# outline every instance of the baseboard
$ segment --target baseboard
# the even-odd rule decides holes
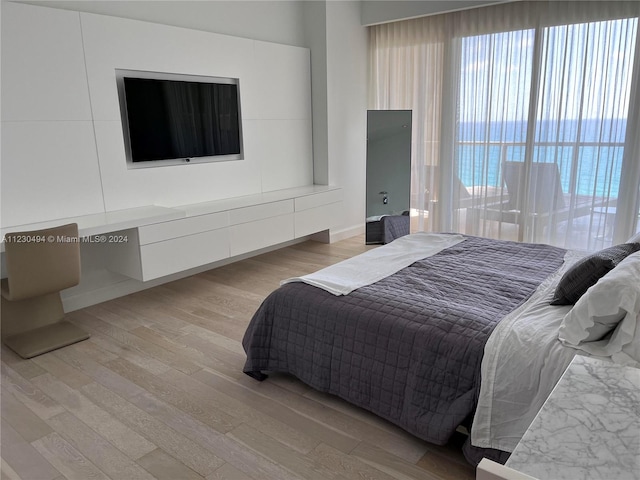
[[[365,227],[364,222],[362,224],[338,230],[331,230],[329,236],[329,243],[333,243],[353,237],[359,235],[363,235],[365,232]]]
[[[173,281],[194,275],[235,262],[306,241],[312,239],[312,236],[307,236],[226,259],[160,278],[144,282],[124,277],[120,281],[70,295],[62,294],[63,307],[65,312],[70,312],[101,303]]]

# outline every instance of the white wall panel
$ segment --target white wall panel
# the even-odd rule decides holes
[[[3,147],[3,208],[5,225],[17,224],[150,205],[172,206],[211,201],[312,184],[312,151],[309,50],[306,49],[127,19],[6,3],[2,4],[3,41],[2,54],[12,68],[5,86],[3,69],[3,98],[10,98],[2,107],[3,118],[18,118],[31,126],[6,126],[2,132],[17,132]],[[115,75],[116,68],[240,78],[245,160],[137,169],[127,169]],[[41,204],[51,188],[41,185],[46,178],[63,185],[66,192],[73,192],[73,202],[64,195]],[[40,189],[18,205],[8,194],[20,191],[28,192],[33,188]],[[47,123],[71,119],[79,122],[56,127]],[[35,100],[26,85],[35,81]],[[46,121],[40,125],[31,124],[32,119]]]
[[[261,173],[262,191],[264,192],[313,184],[313,178],[311,128],[311,120],[246,120],[245,125],[245,139],[250,140],[244,143],[247,155],[258,158]]]
[[[79,17],[79,13],[6,2],[2,2],[1,44],[2,78],[2,121],[91,120],[91,115],[83,55]]]
[[[44,0],[47,6],[74,10],[176,26],[205,31],[290,45],[306,46],[306,26],[302,19],[302,9],[308,0],[253,0],[191,1],[187,3],[180,0],[175,1],[159,0],[130,1],[96,0],[86,1],[70,0]]]
[[[208,163],[137,169],[127,169],[124,153],[124,143],[120,120],[95,122],[95,131],[104,191],[106,210],[116,210],[147,205],[174,206],[252,194],[260,191],[260,167],[256,159]]]
[[[2,226],[10,226],[101,212],[103,208],[102,196],[82,47],[79,13],[4,2],[2,6],[2,215]]]
[[[2,202],[2,226],[10,226],[102,212],[103,208],[101,188],[92,125],[90,121],[60,122],[2,122],[1,182]]]
[[[136,21],[81,13],[84,35],[88,77],[96,126],[98,153],[102,174],[106,209],[116,209],[152,204],[169,206],[208,201],[303,185],[312,183],[312,153],[310,97],[309,51],[303,48],[267,44],[250,40]],[[129,170],[126,166],[114,69],[130,69],[239,78],[242,108],[245,160]],[[258,127],[252,122],[253,117],[267,119]],[[284,128],[278,122],[285,122]]]
[[[255,58],[252,75],[247,78],[244,85],[249,85],[247,107],[243,112],[244,117],[248,119],[311,119],[311,97],[310,54],[308,49],[294,47],[263,42],[255,42]]]
[[[95,120],[120,120],[120,113],[115,78],[115,69],[126,69],[239,78],[246,78],[250,73],[250,63],[253,58],[253,41],[239,38],[145,22],[83,13],[81,15],[88,77]]]

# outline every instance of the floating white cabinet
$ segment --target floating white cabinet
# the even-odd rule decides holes
[[[140,257],[142,269],[142,280],[146,281],[222,260],[229,257],[229,232],[227,228],[222,228],[181,237],[141,246],[140,251]]]
[[[286,214],[293,213],[294,209],[294,199],[289,199],[285,200],[273,202],[235,209],[229,211],[229,221],[231,225],[246,223]]]
[[[296,212],[310,209],[342,201],[342,189],[334,189],[312,195],[307,195],[295,198],[295,210]]]
[[[170,221],[144,226],[139,228],[139,239],[140,245],[144,245],[163,241],[196,234],[211,230],[215,230],[229,226],[229,220],[227,212],[217,213],[202,215]]]
[[[218,261],[229,257],[229,233],[227,228],[229,221],[228,212],[219,212],[139,227],[140,260],[142,276],[141,280],[146,281]]]
[[[230,250],[231,256],[236,256],[295,239],[294,238],[293,216],[294,208],[294,199],[278,201],[231,210],[229,214],[230,220]]]
[[[256,250],[288,241],[293,240],[294,238],[293,213],[285,215],[279,216],[237,225],[230,227],[231,256],[241,255]]]
[[[295,238],[298,238],[329,229],[336,225],[341,215],[342,203],[342,189],[336,189],[317,194],[300,197],[295,199],[295,206],[294,229]]]
[[[294,228],[295,238],[299,238],[332,228],[337,224],[336,219],[339,219],[342,214],[342,201],[317,207],[302,211],[296,211],[294,219]]]
[[[184,213],[185,217],[142,225],[128,232],[130,241],[125,244],[106,246],[105,253],[109,258],[109,269],[141,281],[148,281],[270,247],[331,228],[337,224],[341,214],[342,204],[342,189],[331,187],[310,186],[266,193],[261,195],[186,206],[175,209]]]

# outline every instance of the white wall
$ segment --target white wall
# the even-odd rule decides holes
[[[344,194],[344,216],[341,230],[345,236],[364,232],[365,205],[367,84],[367,30],[360,25],[360,2],[354,1],[326,1],[327,43],[328,153],[328,162],[329,184],[342,185]]]
[[[329,183],[328,148],[327,87],[327,30],[326,1],[309,1],[304,3],[305,44],[311,48],[311,63],[313,130],[314,181],[314,183],[325,185]]]
[[[312,184],[312,157],[309,53],[306,49],[133,20],[5,2],[2,6],[2,210],[2,226],[9,226],[152,204],[172,206]],[[128,170],[126,166],[122,131],[115,79],[115,68],[234,77],[240,79],[245,155],[246,160]]]
[[[2,226],[16,225],[54,218],[76,216],[100,212],[104,209],[96,150],[78,14],[62,11],[2,3],[2,80],[2,138],[1,161]]]
[[[361,3],[361,23],[366,26],[413,18],[461,10],[517,0],[411,0],[407,1],[401,0],[366,0]]]
[[[309,52],[305,49],[120,18],[81,13],[88,81],[90,88],[100,166],[103,181],[106,210],[115,210],[151,204],[168,206],[194,203],[312,184],[311,118]],[[115,68],[240,78],[245,160],[129,170],[126,166],[122,130],[115,78]]]
[[[302,18],[304,5],[308,1],[290,0],[208,0],[176,0],[170,1],[142,0],[46,0],[42,1],[18,0],[29,4],[107,15],[224,34],[251,39],[305,47],[306,29]]]

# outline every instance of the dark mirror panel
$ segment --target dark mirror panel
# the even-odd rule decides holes
[[[409,211],[410,207],[412,120],[412,112],[408,110],[369,110],[367,117],[366,219],[366,244],[387,243],[397,237],[409,233],[410,223]]]

